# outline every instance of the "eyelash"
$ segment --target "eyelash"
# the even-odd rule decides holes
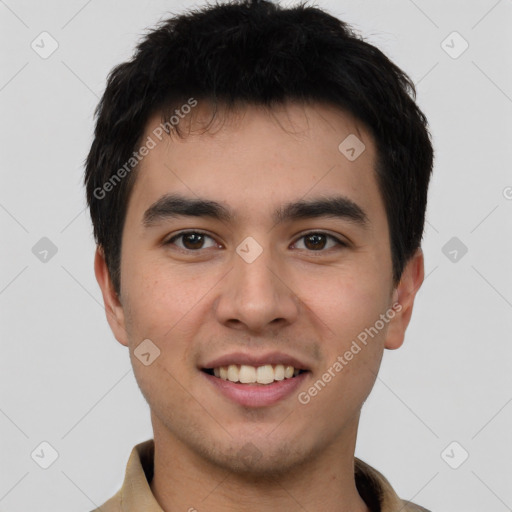
[[[172,245],[174,241],[187,235],[192,234],[198,234],[203,235],[213,240],[213,237],[207,233],[199,230],[190,230],[188,231],[184,231],[177,234],[163,243],[163,245]],[[348,247],[348,244],[334,236],[328,233],[321,231],[310,231],[300,236],[297,240],[298,241],[306,237],[314,234],[323,235],[330,239],[335,241],[338,246],[343,247]],[[189,249],[178,247],[179,250],[190,253],[199,252],[203,249]],[[328,249],[313,250],[309,250],[305,249],[309,252],[313,253],[317,252],[319,253],[328,251]]]

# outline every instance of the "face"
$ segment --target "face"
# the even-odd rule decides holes
[[[113,294],[101,251],[96,256],[96,273],[109,311],[109,322],[117,339],[129,348],[136,379],[151,409],[153,426],[185,447],[193,456],[228,469],[258,473],[283,472],[337,448],[353,446],[360,410],[374,383],[384,349],[400,346],[412,307],[412,299],[423,278],[421,253],[408,264],[399,288],[393,286],[388,224],[375,176],[376,152],[374,142],[363,126],[350,116],[325,105],[303,106],[289,104],[271,114],[257,107],[246,107],[241,115],[232,115],[210,132],[162,139],[141,162],[130,199],[122,239],[120,300]],[[366,147],[356,159],[346,157],[338,147],[349,135],[356,136]],[[200,103],[190,120],[198,127],[203,115]],[[147,124],[147,137],[161,121],[155,117]]]

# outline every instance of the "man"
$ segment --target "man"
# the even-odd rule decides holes
[[[400,348],[411,316],[414,299],[424,277],[421,241],[433,153],[425,117],[414,102],[414,87],[406,75],[375,48],[352,33],[347,25],[317,8],[300,5],[286,9],[270,2],[248,0],[211,6],[166,20],[142,40],[133,59],[114,68],[97,110],[95,137],[87,159],[85,182],[97,245],[94,270],[103,295],[108,321],[117,340],[128,348],[137,382],[150,407],[154,438],[135,446],[130,456],[122,489],[97,511],[275,511],[390,512],[427,510],[400,499],[384,476],[354,456],[360,411],[375,382],[384,349]]]

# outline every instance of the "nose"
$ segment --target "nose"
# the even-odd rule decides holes
[[[300,302],[284,266],[277,261],[270,249],[266,248],[254,261],[248,262],[237,254],[234,255],[234,267],[222,282],[222,288],[215,304],[215,313],[218,321],[232,328],[258,333],[280,326],[286,326],[295,322],[298,317],[300,309]]]

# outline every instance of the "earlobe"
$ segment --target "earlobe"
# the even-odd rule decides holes
[[[103,298],[107,320],[116,339],[123,345],[128,346],[128,342],[126,333],[124,311],[118,296],[114,289],[106,262],[102,246],[97,246],[95,256],[94,264],[95,276],[101,290]]]
[[[424,280],[424,259],[422,250],[419,248],[406,264],[400,282],[393,292],[393,304],[399,304],[395,309],[396,313],[389,325],[386,337],[385,348],[392,350],[399,348],[403,343],[406,330],[409,324],[411,318],[415,297]]]

